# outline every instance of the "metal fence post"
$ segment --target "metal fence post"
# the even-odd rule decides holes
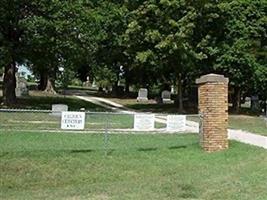
[[[109,135],[108,131],[109,127],[109,118],[107,113],[106,116],[106,121],[104,135],[104,152],[106,157],[108,155],[109,147]]]

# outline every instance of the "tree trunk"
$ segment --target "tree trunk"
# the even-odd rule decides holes
[[[40,72],[40,81],[38,87],[38,89],[44,91],[46,88],[48,80],[48,73],[46,72]]]
[[[129,94],[129,90],[130,86],[129,82],[126,77],[125,82],[125,93],[128,94]]]
[[[240,111],[241,103],[241,88],[239,87],[235,87],[237,88],[234,88],[233,105],[233,111],[237,113],[241,112]]]
[[[177,76],[177,94],[178,92],[177,97],[177,101],[176,99],[178,106],[178,110],[180,113],[184,112],[183,104],[183,100],[182,85],[182,75],[180,72]]]
[[[129,92],[130,83],[129,72],[128,68],[126,68],[125,71],[125,93],[128,94]]]
[[[51,94],[56,94],[56,91],[55,91],[53,83],[49,77],[48,76],[47,81],[46,87],[44,91],[45,92]]]
[[[4,104],[8,106],[13,105],[16,103],[16,95],[15,91],[16,85],[16,76],[15,78],[16,69],[15,62],[12,62],[5,66],[4,76],[3,87],[3,96]]]

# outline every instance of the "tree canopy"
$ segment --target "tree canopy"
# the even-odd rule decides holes
[[[267,99],[267,2],[263,0],[225,0],[221,1],[207,0],[194,1],[190,0],[174,0],[110,1],[106,0],[94,1],[81,0],[73,1],[65,1],[55,0],[51,1],[39,0],[28,1],[24,0],[2,0],[0,10],[0,63],[5,74],[3,86],[5,104],[12,104],[16,102],[15,91],[15,77],[16,65],[23,64],[31,68],[40,80],[40,89],[44,90],[53,85],[58,76],[60,67],[84,81],[88,75],[102,85],[112,85],[115,89],[119,82],[123,80],[126,92],[130,85],[149,87],[156,85],[163,88],[175,85],[178,91],[177,100],[180,110],[183,110],[183,98],[194,83],[195,78],[206,73],[220,73],[230,78],[230,87],[233,92],[232,99],[235,108],[239,109],[241,97],[252,95],[258,95],[263,102]]]

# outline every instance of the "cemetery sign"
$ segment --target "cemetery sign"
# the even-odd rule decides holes
[[[167,131],[171,131],[169,132],[176,131],[185,131],[186,127],[186,116],[184,115],[168,115],[167,118]]]
[[[139,131],[145,131],[154,130],[154,125],[155,115],[153,114],[135,114],[134,119],[134,130]]]
[[[77,130],[81,130],[84,129],[85,121],[85,113],[83,112],[62,112],[61,119],[61,129]]]

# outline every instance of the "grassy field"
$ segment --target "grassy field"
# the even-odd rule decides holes
[[[107,111],[107,109],[89,102],[87,102],[83,100],[68,96],[65,97],[61,95],[58,95],[54,96],[33,96],[18,98],[17,100],[17,104],[11,108],[24,109],[34,109],[51,110],[52,104],[64,104],[68,105],[70,111],[71,110],[80,110],[80,108],[85,108],[86,110],[93,111]],[[4,108],[4,106],[0,104],[0,108]]]
[[[267,124],[266,119],[262,118],[264,117],[255,116],[237,115],[229,115],[229,119],[228,128],[232,129],[236,129],[245,131],[261,135],[267,136]],[[186,118],[192,121],[199,122],[199,117],[190,116]]]
[[[242,114],[238,115],[234,115],[230,114],[229,117],[229,128],[234,129],[239,129],[250,132],[262,135],[266,135],[267,137],[267,124],[266,120],[262,117],[261,117],[254,115],[248,115],[249,113],[249,109],[244,108],[241,112],[248,113],[247,115]],[[153,100],[147,101],[149,102],[144,102],[140,103],[136,102],[136,99],[121,99],[111,98],[110,100],[114,101],[123,105],[131,109],[132,109],[144,112],[154,112],[173,113],[177,113],[177,108],[178,107],[173,104],[158,104]],[[195,117],[188,117],[188,119],[199,122],[199,119]],[[198,113],[197,112],[194,107],[190,112],[190,108],[188,113],[194,113]]]
[[[237,115],[230,115],[229,118],[229,128],[236,129],[240,129],[242,130],[267,136],[267,120],[262,117],[255,116]]]
[[[109,100],[110,100],[125,106],[126,107],[130,109],[137,110],[141,112],[147,112],[166,113],[178,113],[178,106],[172,103],[164,104],[158,104],[155,100],[151,99],[149,101],[145,102],[137,102],[136,99],[130,98],[121,98],[123,99],[115,98],[109,98]],[[185,106],[186,113],[197,113],[197,107],[187,103],[187,104],[183,105]]]
[[[65,199],[90,199],[94,200],[149,199],[157,200],[184,199],[212,200],[216,199],[243,200],[249,200],[254,199],[265,200],[267,196],[267,154],[266,150],[235,142],[231,142],[229,150],[215,153],[205,153],[198,147],[198,135],[181,135],[177,134],[171,135],[109,135],[109,154],[104,156],[103,135],[99,134],[27,133],[0,133],[0,199]]]
[[[44,112],[16,112],[0,112],[0,129],[5,130],[14,130],[18,131],[23,130],[37,130],[35,131],[42,130],[60,130],[61,116],[55,116],[50,113]],[[96,113],[87,113],[85,120],[85,130],[107,129],[132,129],[134,126],[134,115],[130,114],[107,113],[103,112],[98,112]],[[166,127],[166,124],[156,122],[155,125],[156,128],[161,128]]]
[[[105,112],[110,110],[86,101],[69,96],[65,97],[61,95],[43,96],[46,94],[36,91],[31,91],[30,97],[18,98],[18,105],[14,108],[33,109],[51,109],[51,105],[59,103],[68,105],[70,110],[79,110],[80,108],[84,108],[89,111]],[[27,129],[35,128],[42,129],[58,129],[60,126],[60,119],[49,115],[47,113],[33,114],[18,114],[0,113],[0,126],[9,127],[17,127]],[[229,128],[235,129],[239,129],[250,132],[267,136],[267,124],[263,117],[244,115],[229,115]],[[177,113],[176,105],[171,104],[157,104],[153,99],[147,102],[137,103],[135,99],[124,99],[108,98],[111,100],[126,106],[128,108],[140,111],[145,111],[161,113]],[[99,115],[90,117],[87,121],[86,126],[87,130],[93,128],[99,129],[105,128],[107,125],[106,121],[109,119],[109,124],[110,128],[133,128],[133,116],[113,116],[108,117]],[[163,127],[166,125],[156,123],[156,127]],[[196,113],[195,109],[193,108],[191,113]]]

